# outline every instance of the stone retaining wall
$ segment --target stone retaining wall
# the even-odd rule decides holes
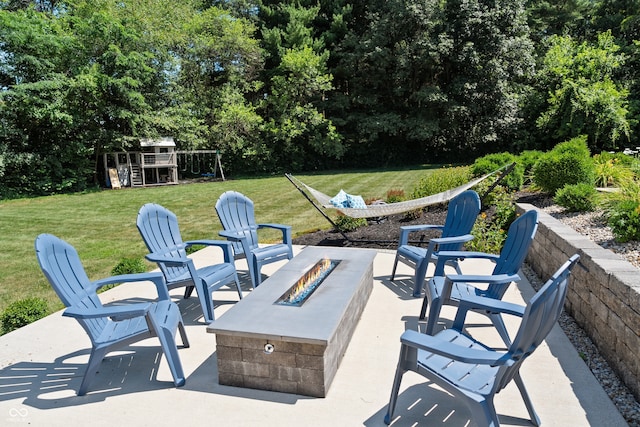
[[[577,253],[581,256],[579,264],[573,269],[565,309],[587,333],[614,370],[630,389],[636,398],[640,399],[640,270],[617,254],[604,248],[539,209],[539,227],[526,261],[540,278],[546,280],[572,255]],[[529,204],[518,204],[519,212],[536,208]]]

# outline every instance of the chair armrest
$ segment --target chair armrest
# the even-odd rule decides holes
[[[519,317],[523,317],[526,307],[524,306],[504,301],[486,297],[469,295],[459,301],[458,307],[452,328],[461,332],[465,323],[466,315],[469,310],[483,310],[489,313],[496,314],[506,314]]]
[[[279,230],[282,232],[282,237],[283,243],[288,244],[286,245],[291,245],[292,239],[292,227],[288,225],[269,223],[262,223],[258,225],[258,229],[265,228],[269,228]]]
[[[63,312],[63,316],[72,317],[80,319],[100,318],[111,317],[116,321],[122,320],[130,318],[144,316],[149,310],[154,303],[149,302],[147,303],[140,303],[118,306],[109,306],[89,309],[77,307],[69,307]]]
[[[161,272],[150,272],[148,273],[126,274],[113,276],[95,281],[92,283],[96,290],[106,285],[120,283],[142,282],[151,281],[155,285],[160,300],[166,299],[170,299],[165,281],[164,276]]]
[[[435,230],[442,230],[445,226],[441,225],[419,224],[416,225],[402,226],[401,225],[400,230],[406,232],[414,232],[426,230],[430,229]]]
[[[292,227],[288,225],[279,224],[271,223],[259,223],[261,224],[257,224],[258,228],[258,229],[263,228],[269,228],[278,229],[282,230],[291,229]]]
[[[222,250],[224,257],[224,263],[233,263],[233,249],[231,241],[215,240],[196,240],[184,242],[188,246],[197,245],[214,246],[218,247]]]
[[[240,241],[246,239],[246,237],[244,233],[239,233],[235,231],[229,230],[223,230],[218,232],[219,235],[233,241]]]
[[[228,241],[220,240],[192,240],[190,241],[184,242],[186,247],[197,245],[210,246],[215,246],[223,248],[232,246],[232,243]]]
[[[440,276],[444,275],[444,267],[446,263],[455,260],[474,259],[487,259],[495,262],[499,259],[499,255],[481,252],[463,251],[439,251],[438,254],[438,259],[436,264],[436,268],[434,274],[436,276]]]
[[[495,366],[508,364],[510,359],[508,354],[495,351],[488,349],[482,350],[463,347],[441,339],[436,335],[432,336],[424,334],[411,330],[407,330],[402,334],[401,339],[402,344],[418,349],[420,349],[465,363],[480,364]]]
[[[434,238],[430,239],[427,248],[425,259],[430,260],[434,257],[437,257],[439,253],[438,249],[441,244],[463,243],[472,240],[474,237],[470,234],[466,234],[468,235],[446,237],[442,237]],[[436,270],[436,275],[444,275],[444,270],[440,271]],[[442,268],[444,268],[444,264],[442,264]]]
[[[509,283],[517,281],[520,281],[521,277],[517,274],[510,275],[506,274],[494,275],[465,275],[447,274],[446,277],[452,282],[482,283],[493,284],[500,284]]]
[[[442,231],[443,227],[442,225],[428,225],[426,224],[422,225],[401,226],[400,231],[399,246],[408,244],[409,236],[411,233],[420,231],[429,230],[433,230]]]
[[[464,243],[473,240],[474,236],[470,234],[465,234],[465,235],[445,237],[434,238],[430,240],[429,245],[436,245],[456,243]],[[449,252],[451,251],[446,251]]]
[[[145,258],[152,262],[160,263],[164,263],[170,266],[183,266],[189,262],[189,258],[186,257],[178,258],[156,253],[146,254]]]

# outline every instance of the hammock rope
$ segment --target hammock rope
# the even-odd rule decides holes
[[[336,207],[330,202],[331,197],[311,187],[290,174],[284,174],[300,191],[302,186],[312,195],[323,208],[330,209],[337,209],[345,215],[354,218],[371,218],[382,217],[411,211],[416,209],[420,209],[428,206],[447,202],[461,193],[473,187],[482,181],[506,168],[510,168],[505,173],[509,173],[514,164],[510,164],[502,167],[494,171],[472,180],[462,185],[430,196],[393,203],[372,204],[363,209],[354,208]]]

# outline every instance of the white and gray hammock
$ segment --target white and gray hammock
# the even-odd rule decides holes
[[[364,208],[337,207],[331,203],[332,197],[325,194],[311,187],[289,173],[284,175],[318,208],[316,204],[311,201],[302,188],[312,195],[323,208],[337,210],[346,215],[353,218],[378,218],[411,211],[433,205],[447,202],[461,193],[473,187],[482,181],[504,169],[507,168],[503,176],[510,172],[513,164],[499,168],[499,169],[474,179],[460,186],[435,194],[424,197],[393,203],[379,203],[368,205]]]

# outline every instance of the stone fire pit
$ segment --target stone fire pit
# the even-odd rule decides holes
[[[369,249],[354,249],[323,247],[308,247],[296,256],[223,315],[207,327],[207,331],[216,334],[219,384],[299,394],[317,397],[325,397],[371,292],[373,283],[373,261],[377,252]],[[325,258],[339,262],[301,306],[284,305],[276,303],[298,280],[307,271],[320,260]]]

